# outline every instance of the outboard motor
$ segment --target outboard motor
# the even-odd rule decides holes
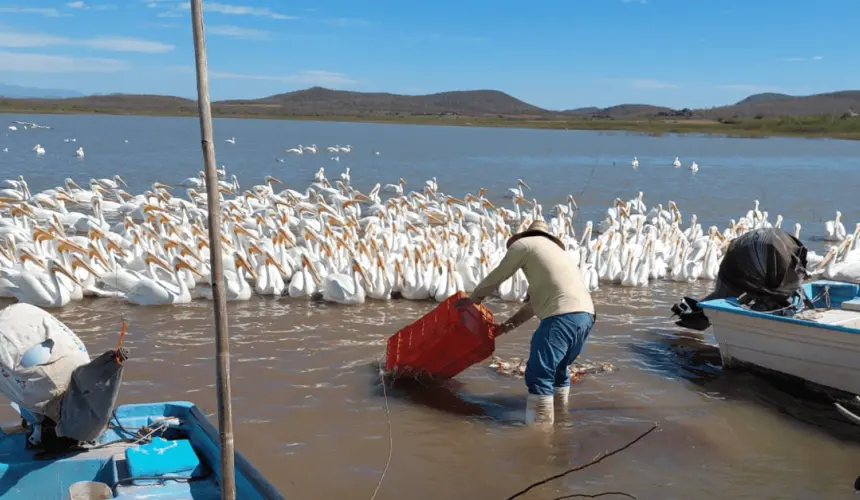
[[[801,285],[807,277],[807,248],[793,235],[776,228],[763,228],[748,232],[731,242],[721,263],[713,292],[700,300],[703,301],[733,297],[757,311],[778,311],[790,308],[798,294],[808,306],[809,300],[804,296]],[[695,299],[685,297],[682,301],[672,307],[673,314],[679,316],[676,325],[703,331],[711,324]]]
[[[42,309],[25,303],[17,303],[0,311],[0,390],[20,413],[28,429],[28,445],[50,451],[66,450],[94,440],[105,431],[112,414],[118,394],[124,362],[129,354],[122,348],[107,352],[91,361],[83,342],[64,324]]]

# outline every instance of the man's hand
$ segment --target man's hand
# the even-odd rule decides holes
[[[512,324],[506,321],[500,324],[495,325],[495,335],[498,336],[514,330],[516,328]]]
[[[475,304],[479,304],[479,302],[475,302],[472,298],[466,297],[468,298],[462,298],[455,301],[454,306],[460,309],[466,309],[471,306]]]

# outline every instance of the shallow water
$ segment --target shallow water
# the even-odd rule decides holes
[[[656,422],[661,430],[605,462],[531,491],[525,498],[553,498],[575,492],[625,491],[643,499],[732,498],[847,498],[860,469],[860,427],[851,427],[826,402],[789,385],[744,372],[722,372],[712,337],[674,328],[668,307],[683,295],[702,296],[710,284],[659,283],[645,290],[606,286],[594,294],[599,317],[582,357],[615,364],[619,371],[587,377],[573,388],[570,413],[548,435],[521,426],[525,389],[523,381],[499,375],[485,366],[475,366],[443,388],[397,384],[387,389],[394,447],[392,464],[377,498],[505,498],[533,482],[588,461],[604,451],[621,446]],[[786,139],[656,138],[618,133],[542,131],[234,120],[216,121],[218,161],[248,186],[270,173],[302,189],[321,165],[333,177],[350,165],[354,184],[363,189],[404,176],[413,189],[435,174],[443,191],[458,195],[485,186],[498,196],[520,176],[530,184],[546,209],[572,191],[583,211],[582,221],[597,218],[616,196],[626,200],[643,190],[647,204],[676,200],[686,218],[695,211],[704,223],[721,225],[745,213],[757,197],[771,214],[783,213],[787,224],[802,223],[804,236],[821,236],[823,221],[840,207],[850,231],[857,216],[859,143]],[[434,304],[400,301],[345,307],[284,298],[229,304],[232,358],[233,406],[237,447],[290,498],[369,498],[387,459],[389,437],[382,389],[374,363],[383,356],[386,337],[432,308]],[[54,186],[70,175],[80,182],[119,172],[137,192],[157,179],[172,184],[201,169],[196,120],[128,117],[10,116],[55,126],[56,130],[0,134],[0,177],[24,174],[33,190]],[[210,413],[215,412],[213,318],[209,303],[201,301],[182,307],[136,308],[114,300],[86,300],[55,313],[84,339],[93,355],[115,345],[122,318],[130,323],[125,345],[132,350],[120,402],[191,400]],[[351,143],[355,150],[336,163],[326,154],[289,159],[282,149],[314,142],[319,146]],[[502,357],[525,356],[534,322],[499,339],[496,353]],[[511,304],[490,304],[502,316],[513,311]],[[49,152],[39,159],[29,150],[38,142]],[[702,169],[695,176],[685,169],[694,158]],[[79,144],[88,154],[82,161],[72,156]],[[635,154],[642,163],[637,172],[628,165]],[[221,141],[232,135],[238,140],[234,147]],[[677,154],[685,168],[670,167]],[[13,417],[6,407],[0,411],[3,420]],[[62,142],[64,137],[77,137],[75,145]]]

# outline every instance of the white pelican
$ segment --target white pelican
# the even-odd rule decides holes
[[[79,147],[75,152],[76,157],[81,158],[82,158],[86,155],[85,154],[83,147]]]
[[[287,153],[291,153],[300,155],[304,153],[304,148],[300,145],[296,148],[286,149],[285,152]]]
[[[231,137],[231,138],[225,140],[224,142],[231,144],[235,144],[236,142],[235,137]]]
[[[697,172],[699,169],[698,165],[694,160],[689,168],[689,170],[693,172]]]
[[[312,144],[311,146],[304,146],[302,149],[313,154],[316,154],[317,152],[317,148],[316,144]]]
[[[225,290],[225,299],[228,301],[247,301],[252,297],[253,291],[247,280],[246,272],[256,281],[259,277],[245,258],[240,253],[236,253],[234,260],[236,268],[236,273],[226,270],[224,272]],[[204,298],[213,299],[212,289],[202,289],[201,294]]]
[[[324,278],[321,287],[323,299],[329,302],[333,302],[345,305],[355,305],[364,303],[366,296],[366,290],[372,288],[373,286],[366,273],[357,260],[353,259],[351,267],[352,273],[352,277],[346,274],[334,273],[330,274]]]
[[[348,186],[350,183],[351,178],[350,177],[350,167],[347,167],[344,173],[341,173],[341,178],[344,183]]]
[[[180,304],[190,303],[192,299],[185,279],[179,274],[184,268],[201,278],[205,277],[183,258],[178,256],[174,258],[173,273],[176,284],[160,279],[144,278],[126,295],[126,299],[131,303],[144,306]],[[159,259],[153,259],[151,255],[146,258],[169,272],[171,267]]]
[[[58,274],[62,274],[75,285],[82,286],[74,274],[58,261],[50,258],[47,268],[47,274],[36,274],[28,272],[11,272],[5,269],[0,270],[0,275],[8,280],[13,286],[7,289],[19,302],[27,303],[44,308],[63,307],[71,301],[71,289],[64,283],[60,281]]]
[[[846,230],[841,220],[842,215],[840,211],[836,211],[836,216],[834,220],[828,221],[825,224],[825,235],[824,237],[825,241],[843,241],[846,236]]]
[[[680,163],[679,157],[676,156],[674,160],[673,165],[675,168],[679,168],[681,165],[681,161]]]
[[[393,192],[399,196],[403,196],[404,187],[406,183],[404,179],[400,177],[398,184],[386,184],[383,188],[384,191],[389,192]]]
[[[518,178],[517,181],[518,186],[515,188],[509,188],[507,196],[509,198],[519,197],[524,198],[524,193],[522,188],[524,187],[530,190],[532,189],[522,180]]]
[[[45,149],[39,144],[37,144],[32,150],[38,155],[44,155],[45,153]]]
[[[635,169],[639,167],[639,162],[637,157],[634,157],[631,163],[633,168]]]

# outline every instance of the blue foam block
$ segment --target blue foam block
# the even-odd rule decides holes
[[[128,472],[133,477],[147,476],[152,477],[163,477],[188,479],[204,475],[203,467],[196,453],[188,440],[176,440],[168,441],[156,436],[150,443],[134,448],[128,448],[125,453]],[[150,483],[154,481],[135,481],[135,484],[144,484]]]

